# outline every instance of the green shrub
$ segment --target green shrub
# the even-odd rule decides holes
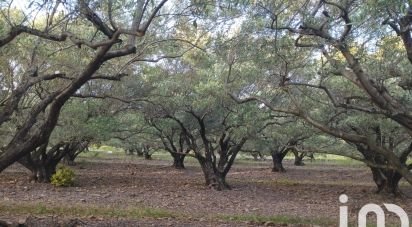
[[[56,172],[56,173],[52,175],[51,180],[51,184],[58,187],[65,187],[72,186],[74,182],[74,177],[75,175],[73,171],[69,168],[64,166],[60,166]]]

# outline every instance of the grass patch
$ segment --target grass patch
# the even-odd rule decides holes
[[[306,160],[305,164],[326,164],[333,165],[352,166],[364,166],[364,163],[361,162],[347,157],[337,155],[329,154],[315,154],[315,159],[313,160]]]
[[[89,147],[89,151],[83,152],[79,155],[79,157],[96,158],[103,158],[101,159],[107,158],[118,157],[122,157],[126,156],[126,154],[123,149],[109,146],[104,145],[99,147],[93,146]]]
[[[92,150],[89,151],[80,153],[79,156],[80,157],[95,158],[99,157],[101,153],[101,152],[96,151]]]
[[[123,152],[117,151],[110,153],[107,152],[109,151],[98,150],[94,150],[90,149],[89,151],[80,153],[79,156],[79,157],[84,158],[103,159],[114,159],[112,158],[121,159],[126,159],[124,158],[128,156]]]
[[[5,204],[3,201],[0,205],[0,213],[9,213],[15,215],[24,215],[28,214],[35,215],[53,215],[73,217],[87,217],[94,216],[106,218],[127,218],[131,219],[148,218],[177,218],[183,215],[175,212],[173,213],[167,210],[154,208],[142,207],[134,207],[122,208],[108,207],[86,206],[81,205],[71,206],[60,206],[44,204],[37,204],[27,203],[23,204],[17,203],[13,203]]]
[[[263,160],[245,159],[237,158],[234,163],[237,165],[241,165],[251,167],[265,167],[263,166],[270,167],[272,164],[272,160],[270,159]]]
[[[41,216],[54,215],[62,217],[67,217],[88,218],[92,217],[105,218],[117,218],[136,219],[149,218],[153,219],[172,218],[182,220],[189,219],[185,215],[177,212],[164,209],[151,208],[145,207],[129,207],[125,208],[105,207],[79,205],[59,206],[46,204],[24,203],[10,202],[6,203],[2,202],[0,205],[0,214],[27,215]],[[332,220],[326,219],[308,219],[296,217],[282,216],[271,216],[249,215],[211,215],[206,218],[207,220],[214,221],[241,222],[248,221],[263,224],[261,223],[271,222],[275,224],[315,224],[323,226],[328,225],[335,224]],[[198,216],[192,214],[192,217]],[[199,218],[204,217],[202,214]]]
[[[325,164],[330,165],[349,166],[357,167],[360,166],[365,166],[365,164],[359,161],[347,158],[348,159],[316,159],[312,161],[309,160],[304,163],[308,165],[320,165]]]
[[[89,147],[89,152],[84,152],[79,155],[79,157],[87,158],[106,159],[143,159],[143,157],[139,157],[136,155],[126,155],[123,149],[104,145],[99,147],[93,146]],[[348,158],[343,156],[328,154],[315,154],[315,160],[304,159],[304,163],[308,166],[329,165],[350,166],[354,167],[365,166],[362,162]],[[270,155],[265,155],[266,159],[265,161],[260,160],[258,161],[254,160],[252,156],[246,153],[240,153],[236,159],[234,164],[238,164],[250,166],[260,166],[271,165],[271,159]],[[152,155],[152,160],[172,161],[173,160],[170,154],[162,150],[157,150]],[[187,156],[184,163],[193,164],[198,163],[198,161],[192,157]],[[285,160],[292,161],[294,160],[294,156],[292,154],[288,154],[285,158]],[[408,161],[412,163],[412,160]]]
[[[270,216],[252,215],[246,214],[248,215],[220,215],[219,218],[226,221],[247,222],[252,222],[258,224],[270,223],[277,224],[313,224],[323,226],[336,226],[337,222],[335,220],[324,218],[314,218],[312,219],[295,217],[280,215],[274,216]]]
[[[55,215],[60,217],[73,218],[71,217],[82,218],[90,218],[92,217],[105,219],[116,218],[124,218],[130,220],[145,219],[156,219],[171,218],[179,220],[194,220],[204,218],[204,214],[192,214],[188,217],[181,213],[164,209],[144,207],[130,207],[122,208],[78,205],[60,206],[39,203],[25,203],[23,204],[15,202],[2,202],[0,205],[0,215],[27,215],[42,216]],[[265,224],[290,225],[307,225],[330,226],[337,226],[337,220],[325,217],[317,218],[305,218],[283,215],[266,216],[250,214],[224,214],[222,215],[210,215],[206,217],[206,220],[214,222],[219,221],[232,222],[236,223],[243,222],[251,222],[251,224],[263,225]],[[390,221],[386,226],[399,226],[399,224],[392,224]],[[376,226],[369,223],[373,223],[374,219],[369,222],[367,226]],[[354,219],[349,222],[353,223]]]

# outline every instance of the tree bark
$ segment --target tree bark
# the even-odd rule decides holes
[[[231,188],[226,182],[226,174],[220,172],[215,168],[214,167],[212,162],[205,159],[199,158],[201,159],[197,158],[201,166],[205,179],[206,185],[218,191],[227,190],[231,190]]]
[[[298,157],[295,157],[294,165],[297,166],[304,166],[305,164],[303,161],[303,157],[296,156]]]
[[[184,162],[184,158],[185,160],[186,155],[180,154],[172,154],[173,160],[173,167],[176,169],[185,169]]]
[[[252,152],[251,154],[253,158],[254,161],[258,161],[258,155],[259,154],[255,153]]]
[[[402,177],[399,173],[394,170],[388,170],[372,167],[370,167],[371,170],[373,175],[373,179],[376,185],[377,185],[377,189],[376,193],[384,193],[394,195],[396,196],[400,194],[399,186],[399,182],[402,178]]]
[[[51,177],[56,171],[56,169],[58,162],[51,161],[44,159],[33,160],[33,159],[30,155],[30,154],[19,160],[19,163],[23,165],[26,168],[31,171],[30,181],[34,181],[40,183],[49,183],[51,179]]]
[[[68,149],[68,151],[65,155],[63,159],[63,162],[68,165],[71,166],[72,166],[76,165],[75,160],[81,152],[88,151],[89,140],[84,140],[80,142],[77,145],[73,144],[72,149]]]
[[[142,150],[144,157],[145,160],[151,160],[152,158],[150,152],[150,146],[148,145],[143,145],[142,148]]]
[[[71,151],[65,155],[62,161],[66,164],[70,166],[75,166],[76,164],[75,160],[79,154],[83,152],[83,150],[79,151],[74,150],[72,151]]]
[[[299,154],[299,152],[295,151],[293,153],[295,157],[294,164],[296,166],[303,166],[305,165],[303,161],[304,155],[303,153]]]
[[[264,155],[259,151],[251,151],[250,153],[254,160],[254,161],[258,161],[260,160],[264,161],[265,159]]]
[[[76,165],[75,158],[75,157],[68,155],[67,155],[63,158],[62,162],[67,165],[71,166],[75,166]]]
[[[31,179],[32,180],[36,181],[34,182],[45,183],[49,183],[53,174],[56,173],[56,169],[57,165],[38,165],[31,169],[32,174]]]
[[[143,157],[144,153],[141,148],[135,148],[137,147],[131,149],[131,154],[137,153],[135,154],[139,157]]]
[[[372,172],[374,182],[377,186],[377,190],[376,193],[384,193],[394,195],[396,196],[400,194],[399,186],[399,182],[404,176],[396,170],[392,169],[379,168],[375,166],[369,165]],[[392,162],[383,155],[375,152],[368,147],[367,146],[357,145],[358,150],[364,157],[368,161],[377,165],[384,166]],[[406,160],[399,160],[404,163]],[[376,142],[380,142],[379,140]]]
[[[284,169],[283,164],[282,162],[285,156],[283,153],[272,152],[272,156],[273,164],[272,172],[286,172],[285,167]]]

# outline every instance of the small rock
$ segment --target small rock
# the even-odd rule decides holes
[[[81,202],[86,202],[86,199],[80,199]]]

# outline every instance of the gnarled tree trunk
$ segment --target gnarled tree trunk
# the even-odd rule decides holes
[[[71,141],[67,142],[61,142],[48,149],[48,142],[39,147],[37,150],[33,151],[22,158],[18,162],[21,164],[32,172],[31,180],[42,183],[50,182],[52,175],[56,172],[56,168],[58,164],[63,158],[67,153],[73,152],[79,149],[81,142],[77,141]]]
[[[375,183],[377,186],[377,193],[385,193],[389,194],[398,195],[400,194],[399,186],[399,182],[402,178],[402,177],[399,173],[394,170],[388,170],[372,167],[370,167],[371,170],[373,175],[373,179]]]
[[[88,151],[89,140],[85,139],[85,140],[79,142],[77,149],[70,149],[65,155],[63,159],[63,162],[68,165],[72,166],[76,164],[75,161],[75,160],[79,154],[85,151]]]
[[[205,179],[206,185],[214,189],[219,191],[224,190],[230,190],[231,188],[226,182],[226,174],[221,172],[216,169],[211,161],[207,161],[206,159],[202,158],[198,158],[198,160],[201,166]]]
[[[150,160],[152,159],[151,155],[153,154],[150,154],[150,146],[148,145],[143,145],[142,148],[142,150],[144,157],[145,160]]]
[[[137,156],[142,157],[144,156],[144,153],[142,149],[140,148],[133,148],[132,153],[133,155],[133,150],[135,152]]]
[[[366,160],[374,165],[368,164],[372,172],[374,182],[377,186],[377,193],[385,193],[395,195],[395,196],[400,194],[399,183],[403,176],[396,170],[384,168],[384,166],[388,165],[389,161],[381,154],[377,153],[370,149],[370,147],[363,145],[357,145],[357,149],[363,155]],[[400,158],[402,163],[406,162],[406,158]]]
[[[294,165],[297,166],[303,166],[305,165],[303,161],[303,159],[305,156],[305,154],[303,152],[299,153],[298,151],[294,150],[293,151],[294,157],[295,157],[294,161]]]
[[[56,172],[57,163],[56,165],[46,164],[47,165],[39,165],[33,166],[29,169],[32,173],[31,180],[34,180],[35,182],[44,183],[49,183],[51,179],[52,175]]]
[[[177,169],[185,169],[184,162],[184,158],[185,160],[186,155],[182,154],[171,153],[171,154],[173,158],[173,164],[172,166]]]
[[[286,155],[286,153],[285,152],[281,153],[276,152],[272,152],[272,157],[273,165],[272,172],[284,172],[286,171],[284,167],[283,166],[283,160]]]
[[[30,181],[31,180],[32,180],[39,183],[46,183],[50,182],[51,178],[51,177],[56,171],[56,169],[58,162],[45,159],[34,159],[29,155],[28,155],[18,161],[21,164],[29,170],[31,171]]]
[[[264,155],[259,151],[251,151],[250,153],[252,156],[254,160],[254,161],[258,161],[260,160],[264,161],[265,159]]]
[[[129,148],[125,150],[127,156],[128,155],[133,155],[135,154],[140,157],[143,157],[143,153],[141,149],[136,147],[131,147],[133,148]]]

